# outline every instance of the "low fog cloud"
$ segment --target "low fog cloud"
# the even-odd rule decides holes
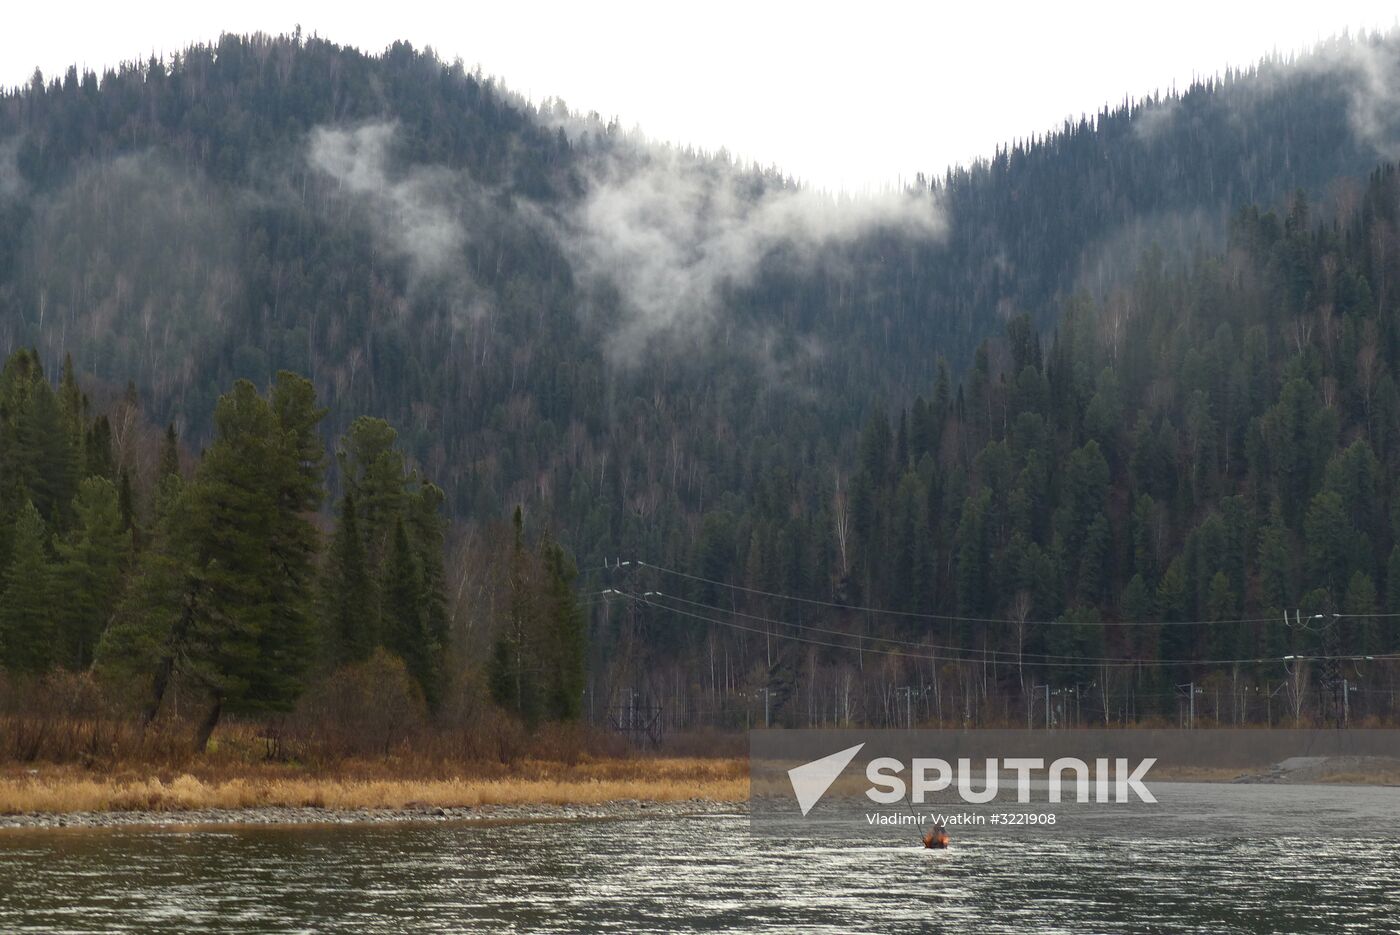
[[[659,148],[636,165],[605,159],[590,175],[586,195],[566,222],[561,240],[577,272],[586,280],[603,280],[616,286],[623,302],[623,322],[610,341],[609,350],[616,362],[630,362],[655,336],[695,337],[713,324],[721,309],[724,290],[751,282],[765,257],[780,249],[792,262],[811,264],[825,246],[847,242],[879,228],[893,228],[912,236],[937,239],[945,234],[945,219],[928,196],[897,194],[852,198],[838,198],[742,174],[724,161],[696,159]]]
[[[1225,242],[1227,210],[1218,206],[1196,206],[1136,216],[1085,246],[1080,253],[1074,286],[1099,299],[1136,276],[1144,258],[1150,250],[1158,250],[1164,258],[1185,257],[1203,245],[1215,250]]]
[[[1170,98],[1142,105],[1134,114],[1132,127],[1133,135],[1138,141],[1146,143],[1153,142],[1160,136],[1172,128],[1176,120],[1180,106],[1176,100]]]
[[[21,293],[29,297],[48,353],[72,351],[80,367],[94,373],[138,378],[157,391],[198,381],[199,348],[223,335],[244,292],[237,261],[239,242],[234,208],[216,184],[149,151],[82,163],[60,189],[33,201],[34,221],[28,225],[17,278]]]
[[[1297,94],[1297,82],[1334,81],[1346,100],[1348,122],[1358,142],[1373,149],[1379,158],[1400,159],[1400,30],[1382,34],[1336,37],[1319,44],[1295,60],[1268,60],[1260,65],[1258,73],[1244,83],[1223,89],[1223,102],[1237,106],[1259,106],[1260,98],[1281,94]],[[1163,133],[1176,128],[1183,115],[1179,102],[1171,97],[1143,105],[1134,115],[1133,135],[1142,142],[1153,142]]]
[[[465,190],[459,175],[444,168],[416,166],[401,172],[392,171],[391,156],[395,125],[391,123],[375,123],[352,128],[315,128],[311,134],[308,153],[309,164],[334,178],[345,192],[366,202],[376,235],[380,237],[385,248],[407,259],[415,276],[438,276],[460,265],[466,234],[451,206],[458,202]]]
[[[1382,157],[1388,159],[1400,158],[1400,34],[1392,33],[1385,37],[1363,37],[1355,41],[1339,41],[1325,47],[1318,55],[1318,65],[1341,73],[1346,83],[1349,121],[1359,140],[1370,146]]]
[[[691,156],[665,147],[628,143],[617,153],[585,155],[583,196],[569,205],[541,205],[515,194],[509,218],[492,205],[490,194],[465,173],[435,166],[406,166],[394,156],[396,127],[390,122],[349,127],[323,127],[312,131],[307,151],[308,163],[334,180],[342,191],[361,202],[383,248],[405,258],[415,278],[429,277],[468,298],[476,292],[466,273],[462,255],[480,226],[517,222],[557,242],[584,287],[610,285],[620,297],[620,317],[605,340],[613,362],[630,363],[658,336],[691,340],[703,338],[722,315],[725,290],[751,283],[765,258],[781,250],[784,261],[806,267],[818,260],[822,250],[883,228],[922,238],[941,238],[946,231],[944,217],[927,193],[837,198],[740,171],[726,160]]]

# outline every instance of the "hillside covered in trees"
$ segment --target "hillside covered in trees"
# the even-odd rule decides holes
[[[161,672],[183,659],[183,678],[235,709],[290,707],[306,677],[390,648],[434,707],[464,685],[529,719],[592,716],[640,693],[675,726],[868,722],[1024,723],[1047,681],[1064,720],[1175,717],[1178,685],[1213,684],[1217,720],[1278,720],[1283,687],[1294,719],[1321,715],[1336,674],[1283,656],[1396,653],[1400,510],[1390,486],[1397,459],[1396,187],[1386,81],[1400,64],[1395,37],[1363,37],[1100,113],[879,199],[832,198],[721,158],[655,146],[551,101],[536,107],[477,75],[401,44],[378,57],[299,36],[234,37],[100,75],[73,71],[0,96],[0,349],[12,354],[0,426],[0,551],[6,668],[136,665],[159,703]],[[35,606],[39,567],[96,589],[31,631],[11,607]],[[1391,717],[1392,664],[1355,659],[1356,712]],[[252,488],[270,504],[259,550],[222,540]],[[586,652],[572,580],[577,565],[590,600],[586,677],[566,661]],[[211,590],[204,620],[181,622],[195,588]],[[179,440],[204,452],[194,471],[179,471]],[[246,458],[280,478],[238,480]],[[148,426],[173,424],[164,455]],[[56,390],[40,375],[69,361]]]
[[[1357,69],[1399,55],[1388,39],[1338,43],[1296,66],[1276,61],[1159,99],[1134,102],[1005,149],[986,163],[947,172],[904,196],[857,202],[800,191],[777,175],[655,146],[549,104],[534,108],[493,83],[402,44],[374,57],[318,39],[227,36],[174,57],[104,72],[41,77],[0,100],[0,349],[36,346],[53,369],[71,352],[77,370],[118,390],[133,380],[156,416],[202,442],[211,436],[214,399],[240,377],[264,386],[280,368],[308,375],[329,408],[327,430],[339,434],[361,412],[376,412],[404,427],[407,452],[441,483],[453,515],[504,517],[510,502],[544,502],[592,556],[596,538],[618,539],[624,518],[609,510],[601,530],[567,505],[579,485],[616,482],[638,509],[701,510],[703,498],[736,489],[733,471],[754,471],[763,441],[803,421],[815,445],[852,435],[875,406],[933,383],[941,356],[958,376],[980,341],[1019,313],[1050,327],[1061,299],[1082,285],[1099,294],[1121,282],[1146,246],[1218,246],[1229,213],[1252,202],[1271,208],[1296,189],[1336,198],[1340,179],[1362,179],[1383,151]],[[736,466],[716,438],[744,437]]]
[[[346,679],[370,690],[369,705],[396,702],[450,718],[476,702],[471,677],[458,677],[469,643],[452,639],[444,562],[446,528],[441,490],[407,467],[395,430],[381,418],[357,417],[335,450],[343,485],[331,529],[318,528],[327,458],[318,427],[325,414],[308,379],[281,370],[264,394],[245,379],[217,399],[212,443],[189,465],[172,425],[163,435],[144,423],[134,392],[106,413],[95,416],[68,363],[55,390],[32,350],[12,354],[0,374],[0,511],[8,519],[0,545],[0,662],[28,702],[47,715],[63,709],[63,684],[38,681],[51,672],[93,673],[109,698],[129,704],[144,725],[179,717],[177,694],[198,714],[197,748],[202,750],[225,711],[255,718],[290,711],[314,683],[313,702],[344,693]],[[492,696],[528,721],[578,719],[584,659],[584,621],[573,592],[574,566],[547,536],[532,555],[517,524],[500,587],[509,606],[489,668]],[[542,687],[521,688],[523,668]]]

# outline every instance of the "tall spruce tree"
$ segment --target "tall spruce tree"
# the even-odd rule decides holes
[[[0,593],[0,657],[4,667],[15,671],[42,672],[54,662],[55,615],[53,607],[54,585],[52,566],[45,546],[49,534],[36,506],[27,501],[22,505],[14,527],[10,562],[3,576],[3,589]]]
[[[342,642],[340,661],[356,657],[364,645],[360,633],[369,640],[369,649],[380,644],[401,656],[420,685],[430,706],[436,708],[444,688],[443,649],[449,640],[443,559],[446,520],[443,514],[444,491],[407,469],[405,456],[395,445],[398,433],[383,419],[362,418],[354,421],[336,453],[345,489],[340,508],[341,521],[332,541],[331,554],[323,576],[322,609],[324,631]],[[349,521],[358,532],[352,537],[345,534]]]
[[[90,477],[81,482],[74,504],[74,524],[68,535],[54,542],[58,560],[54,573],[61,585],[56,594],[59,613],[59,633],[57,643],[61,665],[82,670],[90,665],[99,639],[117,598],[120,587],[124,546],[117,492],[111,481],[101,477]]]
[[[428,695],[431,704],[436,705],[444,680],[444,651],[450,639],[444,561],[447,522],[443,512],[445,497],[441,489],[430,483],[419,481],[418,489],[408,498],[406,522],[420,574],[421,601],[427,645],[431,652],[425,668],[425,685],[435,686]]]
[[[307,515],[321,498],[321,464],[314,430],[322,415],[307,380],[280,373],[267,400],[247,381],[239,381],[215,406],[216,435],[192,481],[171,504],[159,542],[143,565],[140,582],[110,640],[103,642],[118,659],[147,656],[152,677],[146,717],[153,718],[174,677],[185,678],[209,695],[209,712],[198,732],[196,746],[201,750],[224,711],[285,710],[295,700],[311,658],[310,585],[319,538]]]
[[[315,389],[308,379],[283,370],[275,375],[266,403],[273,417],[272,451],[274,460],[268,465],[265,481],[272,488],[274,504],[268,547],[274,563],[274,574],[269,582],[272,620],[261,632],[259,652],[265,663],[257,668],[251,688],[252,708],[288,709],[303,688],[303,678],[311,663],[314,646],[314,606],[317,556],[321,547],[321,535],[311,520],[324,498],[325,446],[317,430],[327,410],[317,404]]]
[[[61,426],[71,453],[75,473],[79,473],[86,466],[87,402],[78,385],[71,354],[65,354],[61,372],[57,401]]]
[[[422,572],[410,542],[404,520],[400,517],[396,519],[381,586],[383,596],[384,646],[400,657],[421,688],[430,706],[435,706],[440,697],[434,662],[437,657],[437,648],[428,630],[425,611]]]
[[[172,475],[181,476],[181,467],[178,434],[174,423],[169,423],[162,438],[158,471],[160,478]]]
[[[339,518],[329,549],[321,587],[321,604],[323,643],[329,662],[340,665],[366,660],[379,641],[376,609],[379,604],[375,583],[368,566],[353,494],[347,493],[340,501]]]
[[[507,614],[494,643],[488,669],[488,682],[493,699],[498,705],[532,725],[539,721],[544,707],[540,689],[540,668],[534,637],[537,626],[536,596],[533,589],[530,557],[524,542],[523,511],[517,506],[513,515],[513,539],[509,561],[508,601]]]
[[[543,576],[542,610],[548,643],[548,669],[546,673],[547,714],[550,719],[560,721],[575,721],[582,715],[585,678],[586,622],[574,589],[574,581],[577,576],[576,567],[561,545],[548,535],[542,537],[539,549]]]
[[[355,495],[370,568],[378,573],[388,552],[397,518],[402,514],[406,473],[403,454],[395,447],[397,433],[386,420],[362,416],[354,420],[344,437],[337,457],[345,491]]]
[[[83,446],[84,454],[84,475],[100,477],[113,481],[117,480],[117,470],[112,447],[112,437],[110,421],[106,415],[101,415],[94,420],[86,432]]]
[[[170,686],[181,676],[178,667],[192,647],[196,615],[201,612],[201,586],[195,565],[195,554],[185,521],[187,510],[184,502],[192,490],[169,476],[162,491],[166,505],[158,515],[148,546],[139,554],[110,624],[103,633],[97,648],[95,666],[108,683],[125,688],[140,705],[143,725],[156,719]]]

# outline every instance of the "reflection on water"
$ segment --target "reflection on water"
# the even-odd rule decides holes
[[[151,830],[8,832],[0,836],[0,932],[459,932],[463,931],[596,932],[796,931],[805,932],[1275,932],[1396,931],[1400,920],[1400,850],[1395,827],[1265,840],[1236,831],[1187,839],[1021,835],[1011,831],[963,833],[950,851],[924,851],[911,831],[909,844],[854,838],[849,844],[801,843],[750,837],[745,816],[553,824],[305,827],[183,831]]]

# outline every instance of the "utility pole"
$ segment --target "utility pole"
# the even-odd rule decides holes
[[[1278,687],[1271,690],[1269,688],[1270,683],[1267,680],[1265,685],[1266,693],[1267,716],[1266,725],[1272,728],[1272,698],[1281,691],[1285,690],[1288,686],[1287,681],[1282,682]]]
[[[1300,655],[1289,655],[1284,657],[1285,668],[1288,672],[1288,664],[1292,662],[1292,669],[1289,673],[1293,680],[1293,695],[1295,727],[1300,725],[1302,701],[1302,663],[1311,657]],[[1319,632],[1319,621],[1325,620],[1325,615],[1320,613],[1311,615],[1304,621],[1300,610],[1295,609],[1293,618],[1290,622],[1286,611],[1284,615],[1285,623],[1289,628],[1313,633]],[[1335,654],[1328,651],[1327,636],[1328,627],[1323,627],[1323,660],[1324,666],[1321,682],[1321,688],[1324,700],[1329,687],[1329,667],[1328,658]]]
[[[642,563],[634,560],[618,560],[614,565],[604,567],[621,573],[625,579],[622,590],[610,587],[600,592],[607,598],[618,597],[626,601],[626,614],[620,641],[621,659],[608,680],[608,722],[612,729],[639,743],[646,739],[655,745],[660,743],[665,729],[660,698],[653,694],[654,688],[645,669],[644,625],[643,606],[661,606],[653,600],[664,595],[655,590],[639,591],[638,571]],[[590,685],[589,696],[590,720],[593,702],[593,692]]]
[[[1204,689],[1198,689],[1195,685],[1194,681],[1176,686],[1178,692],[1185,689],[1188,699],[1188,712],[1187,729],[1194,729],[1195,696],[1199,692],[1203,693]],[[1178,713],[1180,718],[1180,707]]]
[[[1342,677],[1340,666],[1342,661],[1370,661],[1374,657],[1367,655],[1342,655],[1340,649],[1341,637],[1339,623],[1343,614],[1313,614],[1304,622],[1300,612],[1295,610],[1294,618],[1290,622],[1285,612],[1285,622],[1289,627],[1320,634],[1321,656],[1286,655],[1283,659],[1285,669],[1293,679],[1295,725],[1300,722],[1301,700],[1301,674],[1303,661],[1316,660],[1321,662],[1320,683],[1321,700],[1319,711],[1323,720],[1330,720],[1337,730],[1349,725],[1349,706],[1350,680]]]
[[[1049,683],[1042,683],[1034,686],[1043,690],[1044,716],[1044,729],[1051,730],[1050,688]],[[1028,713],[1028,727],[1030,718]]]
[[[632,697],[637,693],[639,668],[637,661],[639,628],[638,588],[636,574],[638,562],[619,559],[613,567],[623,578],[621,591],[613,588],[605,589],[604,594],[617,594],[626,600],[626,621],[622,649],[622,659],[618,681],[627,684],[625,689]],[[630,702],[623,708],[630,721],[632,707]]]
[[[1302,690],[1301,678],[1303,665],[1303,657],[1294,655],[1284,656],[1285,672],[1292,680],[1291,700],[1293,705],[1295,728],[1301,725]]]
[[[902,696],[905,702],[906,712],[906,729],[912,730],[912,698],[914,691],[913,687],[909,686],[900,686],[895,688],[896,697]]]
[[[1324,658],[1322,672],[1322,684],[1328,700],[1331,719],[1335,728],[1339,729],[1344,726],[1345,719],[1343,693],[1343,682],[1340,672],[1340,663],[1338,657],[1340,637],[1338,625],[1339,615],[1334,614],[1322,627],[1322,646]]]

